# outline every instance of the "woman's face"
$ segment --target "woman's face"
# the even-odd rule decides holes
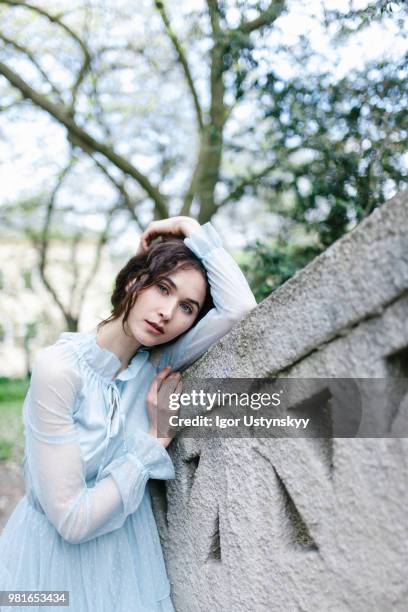
[[[142,290],[138,295],[135,303],[129,314],[126,324],[126,331],[144,346],[153,346],[171,341],[191,327],[198,315],[206,297],[206,281],[201,273],[195,269],[182,269],[169,275],[152,286]]]

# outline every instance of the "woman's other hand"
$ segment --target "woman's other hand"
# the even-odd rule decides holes
[[[173,437],[171,434],[169,420],[170,416],[177,416],[180,409],[174,410],[169,408],[169,396],[173,393],[181,394],[182,390],[181,376],[179,372],[171,372],[171,366],[167,366],[156,375],[152,382],[148,393],[146,397],[150,425],[149,434],[156,438],[166,447],[169,445]],[[158,433],[158,421],[160,417],[160,425]],[[160,437],[156,437],[159,432]]]
[[[188,237],[195,231],[200,228],[200,224],[195,219],[185,216],[178,216],[151,222],[141,236],[136,255],[144,254],[150,246],[151,241],[160,236],[169,235],[179,237]]]

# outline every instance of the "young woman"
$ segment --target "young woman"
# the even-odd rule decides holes
[[[255,306],[256,302],[240,269],[222,246],[219,237],[210,222],[202,226],[187,216],[152,222],[142,236],[138,252],[119,273],[112,298],[113,312],[93,333],[63,333],[55,344],[43,350],[36,359],[23,413],[26,440],[25,461],[26,494],[16,507],[0,539],[0,591],[69,591],[70,608],[76,612],[173,612],[170,591],[147,484],[148,479],[174,479],[174,468],[166,449],[171,437],[157,437],[157,416],[155,400],[160,384],[171,384],[174,390],[180,388],[179,373],[169,373],[191,364],[230,329],[234,323]],[[151,240],[161,236],[163,240],[151,246]],[[11,612],[20,608],[4,606]]]

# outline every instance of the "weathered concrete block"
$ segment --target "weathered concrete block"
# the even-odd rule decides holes
[[[164,489],[153,488],[153,496],[177,612],[226,611],[236,612],[305,611],[359,612],[408,609],[408,587],[406,578],[408,527],[408,439],[384,438],[355,439],[260,439],[176,440],[170,449],[178,476]],[[198,377],[383,378],[390,401],[382,406],[364,399],[362,427],[404,433],[408,411],[408,191],[388,202],[259,305],[185,374],[185,378]]]

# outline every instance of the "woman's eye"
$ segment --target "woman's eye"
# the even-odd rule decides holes
[[[168,294],[168,290],[167,287],[161,284],[158,284],[159,291],[164,294]]]
[[[193,312],[191,307],[187,304],[183,303],[182,305],[181,303],[182,310],[184,310],[184,312],[191,314]]]

